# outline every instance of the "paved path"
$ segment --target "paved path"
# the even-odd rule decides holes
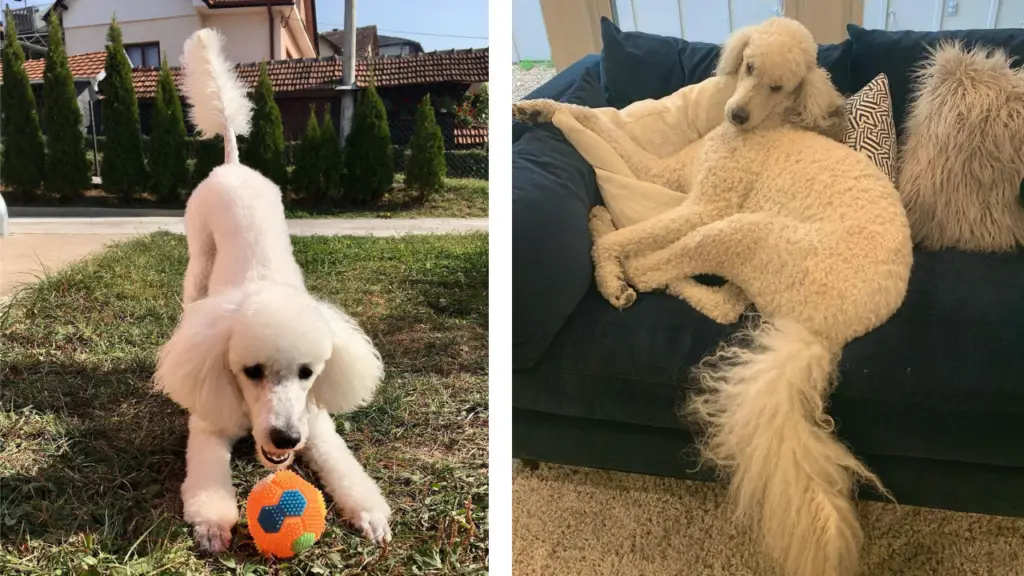
[[[183,233],[182,219],[178,217],[158,217],[136,218],[117,217],[113,218],[10,218],[10,236],[0,239],[0,301],[11,294],[17,286],[32,282],[47,273],[101,250],[109,243],[160,230]],[[488,231],[487,219],[301,219],[287,221],[292,235],[335,235],[394,236],[406,234],[428,234]]]
[[[287,221],[291,234],[300,236],[326,235],[391,236],[406,234],[427,234],[487,231],[488,227],[487,219],[425,218],[407,219],[356,219],[334,218],[330,219],[293,219]],[[161,217],[131,218],[118,217],[114,218],[11,218],[10,223],[11,235],[46,234],[54,235],[75,234],[144,234],[161,230],[179,233],[184,233],[182,219],[178,217]]]

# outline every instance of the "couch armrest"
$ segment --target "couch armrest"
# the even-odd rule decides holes
[[[559,73],[551,79],[522,98],[523,100],[546,99],[560,101],[569,93],[576,84],[581,76],[589,69],[593,69],[600,78],[601,58],[598,54],[590,54],[577,61]],[[517,122],[513,122],[513,144],[519,141],[529,126]]]
[[[540,358],[594,280],[588,219],[590,209],[599,203],[600,197],[593,169],[552,125],[535,126],[513,145],[512,160],[513,276],[513,370],[527,369]]]

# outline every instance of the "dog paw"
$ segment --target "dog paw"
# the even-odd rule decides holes
[[[605,296],[614,307],[620,310],[626,309],[635,303],[637,296],[635,291],[624,282],[620,282],[618,288]]]
[[[231,525],[226,526],[213,523],[199,523],[194,528],[194,538],[199,548],[203,552],[213,554],[224,552],[231,545]]]
[[[596,240],[616,230],[611,214],[604,206],[596,206],[591,211],[589,215],[589,226],[592,237]]]
[[[512,104],[513,119],[523,123],[531,125],[550,122],[557,109],[558,103],[552,100],[543,99],[535,100],[522,101]]]
[[[384,545],[392,539],[392,533],[389,524],[390,512],[389,508],[382,511],[378,510],[374,511],[359,511],[352,520],[353,525],[361,532],[363,536],[377,544]]]

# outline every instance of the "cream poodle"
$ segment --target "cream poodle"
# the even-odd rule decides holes
[[[688,195],[676,210],[616,231],[607,212],[599,208],[592,214],[595,272],[599,291],[618,308],[629,307],[639,291],[668,290],[720,322],[737,321],[750,301],[757,307],[759,322],[703,362],[696,371],[700,385],[689,400],[687,412],[705,431],[701,446],[705,458],[728,474],[737,515],[750,522],[781,569],[790,576],[846,576],[856,573],[862,533],[851,496],[857,480],[866,480],[885,493],[879,479],[830,433],[834,426],[825,409],[844,345],[885,322],[903,304],[912,262],[912,244],[906,214],[893,184],[867,158],[836,141],[844,101],[816,64],[817,47],[809,32],[796,21],[780,18],[734,32],[723,48],[716,74],[736,76],[737,88],[725,107],[725,121],[677,158],[647,162],[624,154],[632,169]],[[696,274],[714,274],[729,280],[723,288],[704,287],[692,278]]]
[[[370,401],[383,375],[381,357],[355,321],[338,308],[315,299],[305,289],[302,273],[293,256],[279,188],[259,173],[239,163],[236,136],[248,132],[252,106],[221,50],[223,39],[213,28],[197,31],[186,41],[182,60],[185,76],[184,93],[193,106],[191,119],[204,136],[224,135],[226,163],[212,171],[191,195],[184,215],[190,257],[183,288],[184,309],[178,327],[160,352],[154,378],[157,388],[190,412],[185,477],[181,490],[185,520],[194,526],[195,538],[202,551],[219,552],[228,548],[239,513],[229,463],[234,441],[252,431],[260,461],[270,469],[290,465],[297,452],[307,459],[346,518],[368,538],[381,543],[390,539],[390,508],[376,483],[370,478],[337,433],[330,414],[353,409]]]

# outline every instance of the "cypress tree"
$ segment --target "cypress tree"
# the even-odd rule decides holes
[[[430,194],[442,188],[446,173],[444,142],[440,128],[437,124],[428,93],[422,100],[417,110],[414,131],[410,144],[410,155],[405,172],[405,185],[419,191],[424,200],[428,199]]]
[[[152,133],[150,141],[149,162],[152,179],[152,188],[158,199],[169,202],[178,202],[181,198],[181,190],[188,185],[188,154],[186,144],[187,135],[181,103],[168,63],[164,54],[157,86],[152,118]]]
[[[195,154],[196,160],[192,172],[192,180],[191,187],[193,188],[203,181],[215,168],[223,164],[225,155],[223,138],[219,134],[213,137],[201,139],[195,142]]]
[[[315,105],[310,105],[310,112],[305,131],[296,146],[294,153],[294,167],[291,177],[291,190],[313,202],[319,202],[321,198],[321,190],[322,173],[320,148],[321,144],[320,130],[316,115]]]
[[[346,197],[358,204],[367,204],[379,200],[393,183],[394,175],[393,151],[385,108],[371,79],[370,87],[360,93],[352,121],[352,127],[346,138],[345,152],[346,184]]]
[[[338,134],[332,119],[330,106],[328,105],[325,112],[325,119],[320,131],[321,142],[320,149],[322,172],[322,184],[324,199],[329,203],[336,204],[343,196],[345,165],[344,154]]]
[[[89,184],[89,162],[86,154],[81,112],[76,97],[76,92],[63,42],[61,27],[55,11],[51,11],[48,28],[49,45],[44,70],[44,107],[43,122],[46,132],[46,173],[44,179],[44,189],[65,201],[77,199]]]
[[[101,165],[101,173],[104,190],[125,200],[130,200],[145,189],[147,181],[140,127],[138,105],[132,82],[132,66],[124,50],[122,34],[115,18],[112,18],[107,35],[105,71],[102,87],[104,97],[102,107],[106,146]]]
[[[267,71],[266,62],[262,62],[258,84],[252,98],[253,106],[252,127],[247,139],[240,152],[241,162],[258,171],[284,189],[287,183],[287,172],[284,156],[284,141],[282,119],[279,109],[274,100],[274,93]]]
[[[27,73],[24,67],[25,57],[17,38],[16,24],[10,8],[5,8],[5,38],[0,57],[2,64],[4,84],[0,93],[0,132],[6,140],[0,159],[0,176],[6,186],[25,197],[35,196],[39,193],[45,172],[45,147],[36,109],[36,104]]]

